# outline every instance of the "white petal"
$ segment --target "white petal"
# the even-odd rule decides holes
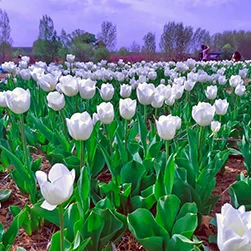
[[[41,207],[45,209],[50,211],[54,210],[57,206],[58,205],[53,205],[49,204],[46,200],[41,204]]]

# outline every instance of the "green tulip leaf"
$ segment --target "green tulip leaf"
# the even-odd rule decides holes
[[[163,248],[167,242],[170,238],[170,237],[167,231],[160,226],[153,217],[153,216],[148,210],[140,208],[128,215],[127,220],[129,229],[135,237],[144,247],[145,248],[149,250],[163,250]]]
[[[180,207],[180,201],[177,196],[173,195],[167,195],[169,196],[164,196],[159,199],[157,205],[157,212],[156,219],[157,223],[165,229],[170,234],[172,233],[172,229],[176,219],[176,217],[179,211]],[[168,211],[168,215],[167,213]]]

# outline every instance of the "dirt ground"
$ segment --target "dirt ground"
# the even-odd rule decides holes
[[[220,212],[221,206],[225,203],[230,202],[230,200],[227,189],[230,185],[236,181],[236,176],[242,172],[246,173],[243,163],[243,159],[235,156],[230,156],[226,166],[224,174],[219,173],[216,178],[217,184],[214,190],[214,195],[220,195],[220,198],[216,206],[212,211],[210,215],[203,218],[203,223],[200,229],[196,230],[196,235],[203,243],[209,251],[218,251],[217,245],[208,242],[209,236],[216,233],[216,228],[209,223],[210,219],[215,216],[215,214]],[[11,251],[15,251],[19,245],[29,251],[43,251],[48,250],[49,242],[52,236],[58,229],[52,225],[42,227],[39,231],[33,233],[32,236],[28,236],[23,229],[21,229],[11,250]],[[9,205],[16,205],[22,208],[28,201],[27,197],[22,195],[10,177],[8,177],[7,173],[0,173],[0,179],[1,189],[12,189],[12,193],[9,199],[2,203],[2,207],[0,211],[0,221],[4,226],[6,230],[12,221],[12,217],[8,209]],[[126,250],[127,251],[145,250],[134,238],[128,230],[116,247],[118,251]],[[41,155],[43,158],[43,163],[41,169],[46,171],[50,166],[49,162],[44,157],[44,156],[38,153],[39,154],[33,154],[34,159]],[[107,173],[105,178],[107,178]]]

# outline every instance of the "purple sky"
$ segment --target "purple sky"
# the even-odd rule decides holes
[[[170,21],[181,22],[185,25],[190,25],[195,28],[201,27],[209,30],[211,34],[228,30],[240,29],[251,30],[251,17],[250,13],[251,7],[251,0],[81,0],[0,0],[0,7],[7,12],[10,19],[11,33],[14,42],[12,46],[32,46],[33,41],[37,39],[38,33],[39,21],[42,15],[46,14],[50,16],[54,22],[54,26],[59,35],[62,27],[69,33],[78,28],[95,34],[99,33],[102,21],[108,20],[117,25],[117,50],[122,46],[130,47],[133,41],[142,44],[143,36],[150,31],[155,33],[157,46],[163,30],[163,26]]]

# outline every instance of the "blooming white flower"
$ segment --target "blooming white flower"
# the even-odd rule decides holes
[[[41,89],[47,92],[49,92],[55,90],[56,86],[58,82],[58,77],[56,77],[52,74],[51,73],[47,74],[42,74],[38,80],[37,84],[39,85]]]
[[[65,101],[64,94],[58,93],[60,92],[54,91],[56,92],[50,92],[47,96],[46,98],[48,102],[48,106],[55,111],[58,111],[64,108],[65,106]]]
[[[230,86],[235,87],[236,87],[240,84],[243,84],[243,79],[242,81],[241,76],[237,75],[233,75],[230,77],[229,84],[230,82]]]
[[[130,85],[122,84],[120,87],[120,96],[124,98],[129,98],[131,94],[132,90],[132,86]]]
[[[94,81],[89,78],[87,79],[83,79],[78,81],[79,89],[80,96],[85,99],[92,99],[94,96],[96,92],[96,81]]]
[[[156,120],[156,124],[157,130],[158,135],[164,140],[168,140],[173,139],[176,133],[176,130],[180,128],[181,124],[181,120],[179,117],[175,116],[167,115],[169,116],[161,115],[159,118],[159,120]]]
[[[235,89],[235,94],[238,96],[243,96],[246,90],[246,87],[242,84],[241,84],[237,85],[237,87]]]
[[[65,165],[59,163],[55,163],[49,171],[48,178],[46,173],[42,171],[37,171],[36,173],[36,177],[38,181],[42,195],[43,196],[45,200],[42,204],[41,207],[50,211],[54,210],[57,206],[68,200],[71,196],[73,192],[73,185],[75,177],[75,171],[74,169],[70,171],[69,171]]]
[[[59,84],[57,84],[56,88],[57,90],[62,92],[67,96],[73,96],[77,95],[78,91],[78,82],[77,78],[74,77],[70,75],[66,75],[68,76],[62,76],[59,81],[60,81]]]
[[[88,112],[84,111],[86,112],[80,113],[76,113],[72,115],[70,119],[66,118],[66,122],[68,129],[69,133],[73,139],[74,138],[76,140],[87,140],[90,136],[93,130],[93,122],[91,117]]]
[[[30,93],[29,89],[25,90],[19,87],[18,87],[11,91],[7,91],[5,94],[5,100],[7,105],[10,110],[17,114],[22,114],[29,110],[30,106]]]
[[[72,63],[73,63],[75,59],[75,55],[71,54],[67,54],[66,57],[67,62]]]
[[[133,100],[129,98],[125,98],[127,99],[120,99],[119,104],[119,109],[121,117],[123,117],[125,119],[129,120],[135,115],[136,109],[136,100]]]
[[[152,103],[153,99],[154,91],[155,93],[155,88],[153,84],[141,83],[140,83],[137,88],[136,91],[137,97],[140,103],[144,105],[148,105]]]
[[[215,99],[217,95],[217,86],[208,86],[205,92],[207,98],[211,100]]]
[[[218,121],[212,121],[211,124],[211,129],[213,134],[215,134],[219,131],[221,127],[221,123]]]
[[[108,101],[112,99],[114,94],[114,89],[113,85],[108,83],[106,84],[102,83],[104,84],[101,85],[100,94],[103,100]]]
[[[226,203],[221,209],[221,214],[216,214],[217,224],[217,243],[220,251],[251,251],[251,212],[246,212],[244,206],[239,207],[239,209],[234,209],[230,204]]]
[[[193,118],[196,122],[198,124],[201,126],[206,126],[210,124],[213,119],[215,112],[215,107],[210,105],[209,103],[203,102],[199,102],[197,106],[193,106],[192,111],[192,116]]]
[[[114,109],[113,105],[110,102],[106,103],[105,102],[101,103],[101,104],[97,106],[97,113],[100,121],[104,124],[110,124],[114,119]]]
[[[216,99],[214,105],[216,114],[221,115],[225,115],[227,111],[229,104],[226,99],[222,100],[223,99],[218,99],[217,101]]]

